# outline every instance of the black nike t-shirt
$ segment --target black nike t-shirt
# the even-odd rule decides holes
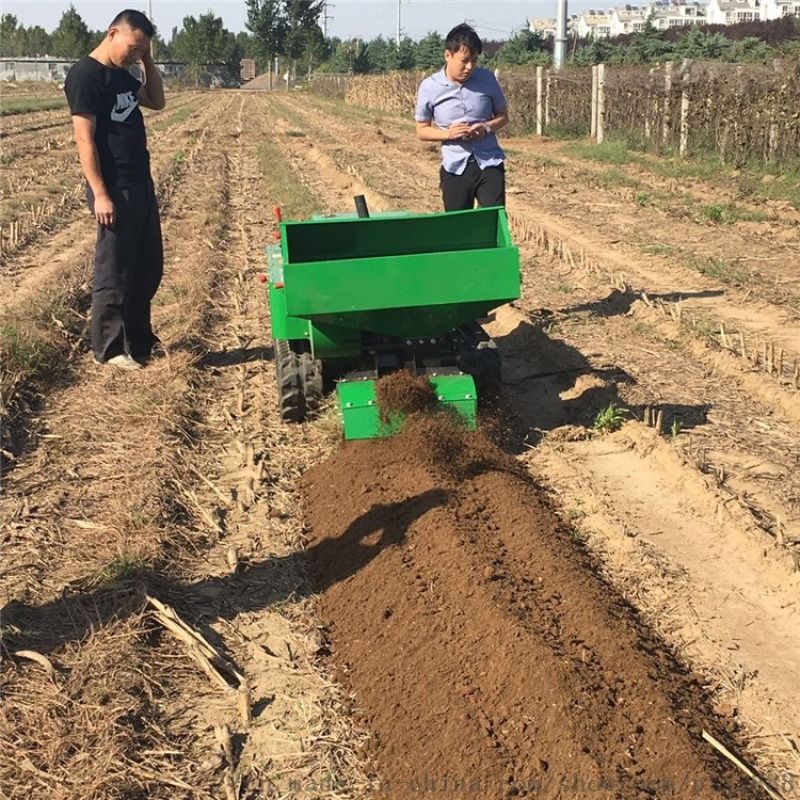
[[[125,187],[141,182],[149,176],[149,159],[144,122],[137,97],[141,84],[125,69],[107,67],[89,56],[84,56],[72,67],[67,75],[64,88],[71,114],[93,115],[96,119],[95,141],[97,148],[103,177],[107,187]]]

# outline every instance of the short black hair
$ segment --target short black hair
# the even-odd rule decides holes
[[[478,55],[482,53],[482,43],[480,38],[474,29],[465,22],[453,28],[447,35],[445,43],[445,49],[453,53],[459,52],[463,46],[474,55]]]
[[[145,14],[140,11],[131,9],[127,9],[120,12],[110,23],[109,28],[126,24],[133,29],[142,31],[148,38],[152,39],[155,34],[155,27]]]

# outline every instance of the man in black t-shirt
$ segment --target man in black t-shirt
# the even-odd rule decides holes
[[[158,207],[150,172],[145,128],[140,106],[161,110],[165,104],[163,83],[150,54],[150,43],[155,30],[145,15],[135,10],[125,10],[116,16],[99,46],[73,66],[66,77],[65,90],[73,120],[74,136],[86,182],[89,206],[98,224],[92,299],[92,344],[96,362],[128,369],[141,369],[158,340],[152,332],[150,306],[163,274],[163,251]],[[129,69],[139,62],[143,68],[143,82],[134,78]]]

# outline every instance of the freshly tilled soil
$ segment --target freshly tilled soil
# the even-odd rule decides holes
[[[393,415],[402,414],[409,414],[431,409],[436,405],[437,400],[434,387],[425,376],[416,376],[405,370],[401,370],[382,377],[376,384],[376,397],[380,412],[381,419],[385,424]]]
[[[353,690],[355,711],[372,735],[370,749],[378,770],[377,795],[400,800],[423,797],[636,798],[751,798],[758,796],[700,738],[704,728],[725,739],[702,690],[601,578],[579,543],[556,520],[534,484],[521,473],[515,461],[478,434],[466,434],[437,417],[411,420],[403,434],[391,439],[344,444],[331,460],[311,470],[305,477],[311,554],[337,674]]]

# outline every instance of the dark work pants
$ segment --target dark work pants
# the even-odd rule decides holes
[[[115,209],[115,224],[111,229],[98,224],[92,295],[91,329],[93,352],[100,362],[126,352],[136,358],[147,358],[156,339],[151,328],[151,302],[160,284],[163,273],[163,249],[158,206],[152,181],[148,180],[134,185],[110,190]],[[90,210],[94,213],[94,198],[90,189],[87,197]]]
[[[442,166],[440,174],[440,181],[445,211],[472,209],[477,199],[479,207],[505,206],[505,168],[502,164],[495,167],[488,167],[482,170],[474,160],[470,160],[463,174],[459,175],[447,172]]]

